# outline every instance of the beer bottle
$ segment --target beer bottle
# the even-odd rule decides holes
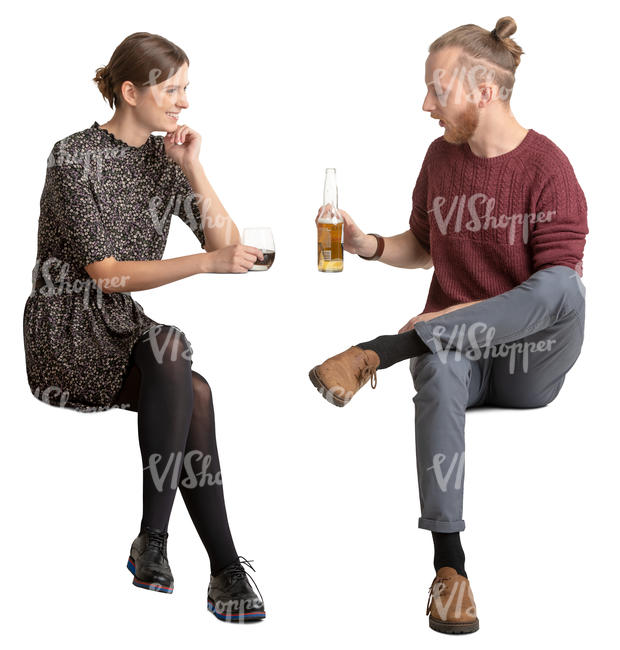
[[[324,272],[339,272],[343,270],[343,217],[337,212],[338,202],[336,179],[336,170],[328,167],[325,172],[325,178],[323,202],[324,206],[331,204],[331,209],[327,207],[319,217],[317,222],[318,234],[318,270]]]

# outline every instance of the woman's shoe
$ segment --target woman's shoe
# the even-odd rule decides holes
[[[468,578],[458,574],[454,568],[445,566],[438,570],[429,590],[429,595],[426,612],[429,617],[429,626],[436,631],[449,634],[461,634],[474,632],[479,629],[479,621],[477,617],[476,607]]]
[[[309,377],[312,383],[326,400],[335,405],[341,407],[347,404],[358,390],[370,379],[372,388],[376,388],[376,371],[380,361],[378,354],[372,350],[366,350],[356,346],[351,346],[350,348],[328,359],[321,364],[311,369],[309,373]]]
[[[158,529],[154,529],[146,526],[132,544],[128,560],[127,567],[134,576],[133,584],[142,588],[172,594],[174,581],[167,558],[167,541],[168,533]]]
[[[265,618],[265,611],[262,596],[257,596],[248,580],[249,577],[241,563],[245,564],[255,571],[250,562],[241,556],[239,558],[211,577],[208,589],[208,608],[218,619],[230,622],[243,622]]]

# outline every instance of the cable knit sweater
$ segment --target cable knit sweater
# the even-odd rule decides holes
[[[530,128],[526,136],[516,148],[504,154],[489,158],[477,157],[466,143],[457,146],[440,137],[429,145],[413,192],[410,228],[425,250],[431,253],[434,269],[426,304],[422,313],[437,311],[455,304],[489,298],[509,290],[521,283],[538,270],[555,265],[567,265],[582,277],[582,258],[587,232],[587,203],[568,158],[551,140]]]

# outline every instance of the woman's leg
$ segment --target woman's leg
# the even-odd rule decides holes
[[[238,558],[229,528],[225,506],[216,438],[214,411],[211,388],[205,378],[195,371],[191,371],[193,400],[187,438],[185,444],[182,464],[178,468],[181,493],[193,522],[210,558],[211,574],[215,573]],[[140,401],[141,371],[135,352],[141,350],[141,357],[148,357],[148,352],[161,349],[169,333],[163,330],[158,334],[159,342],[149,348],[149,338],[145,335],[136,343],[124,383],[115,400],[118,405],[126,404],[130,410],[139,412],[139,407],[148,408],[149,400]],[[150,453],[157,452],[147,440],[141,449],[145,468]],[[145,513],[166,504],[156,503],[145,506]],[[148,487],[144,491],[144,501],[150,501],[152,491]],[[152,406],[158,405],[158,401],[153,399]],[[168,357],[172,358],[172,348]],[[143,440],[148,438],[146,431]]]
[[[180,486],[181,493],[196,529],[209,555],[211,571],[207,597],[208,608],[218,619],[233,622],[261,619],[265,617],[264,604],[251,585],[244,564],[253,569],[249,561],[237,554],[230,532],[226,513],[216,439],[213,400],[211,389],[205,378],[193,370],[194,404]]]
[[[137,404],[138,416],[138,433],[143,469],[143,510],[141,526],[166,531],[180,476],[180,470],[189,430],[193,406],[193,392],[191,362],[191,347],[184,334],[177,328],[170,326],[154,326],[135,343],[132,357],[141,374]]]
[[[211,574],[215,574],[221,569],[237,560],[238,556],[230,531],[226,512],[215,431],[215,422],[213,401],[211,388],[206,379],[196,371],[192,371],[193,381],[194,405],[185,452],[185,457],[180,485],[181,493],[196,529],[210,558]]]

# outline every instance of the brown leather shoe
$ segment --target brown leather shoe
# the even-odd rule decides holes
[[[436,631],[451,634],[459,634],[475,632],[479,629],[479,621],[477,617],[474,599],[468,579],[458,573],[454,568],[445,566],[439,569],[430,587],[426,613],[429,617],[429,626]]]
[[[317,389],[330,403],[341,407],[347,404],[356,392],[370,379],[373,390],[376,386],[376,369],[380,362],[379,356],[373,350],[365,350],[357,346],[351,346],[350,348],[328,359],[321,364],[313,368],[309,373],[310,380]]]

